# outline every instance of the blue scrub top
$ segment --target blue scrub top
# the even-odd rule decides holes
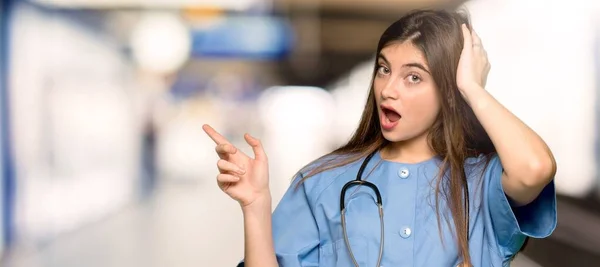
[[[407,164],[383,160],[378,151],[366,167],[363,178],[375,184],[381,192],[384,209],[384,231],[385,239],[382,266],[431,266],[450,267],[459,265],[459,251],[452,235],[453,223],[443,197],[440,197],[441,235],[438,227],[435,206],[435,183],[441,161],[438,157],[415,164]],[[355,179],[362,160],[324,172],[307,179],[296,191],[297,182],[304,172],[296,178],[277,206],[273,214],[273,237],[278,264],[285,267],[314,266],[353,266],[343,238],[339,205],[341,188],[349,181]],[[482,155],[476,158],[469,158],[465,163],[469,189],[470,204],[469,245],[472,262],[474,267],[508,266],[512,258],[519,250],[527,237],[542,238],[550,236],[557,224],[556,201],[554,182],[548,184],[534,202],[522,207],[512,207],[502,188],[501,178],[503,169],[497,155],[492,156],[490,163],[485,167],[486,157]],[[363,186],[350,188],[346,195],[346,211],[347,231],[352,250],[360,267],[375,266],[379,255],[380,233],[380,222],[374,194],[369,188]],[[446,223],[445,216],[451,224]]]

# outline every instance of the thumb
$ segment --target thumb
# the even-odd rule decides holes
[[[462,24],[461,26],[464,43],[463,48],[463,50],[468,50],[472,49],[472,37],[471,33],[466,25],[467,24]]]
[[[249,134],[245,133],[244,137],[246,141],[252,148],[254,152],[255,158],[257,160],[262,161],[266,161],[267,157],[265,152],[264,151],[262,144],[260,140],[253,137]]]

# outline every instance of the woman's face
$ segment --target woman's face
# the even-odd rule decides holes
[[[435,121],[440,110],[439,98],[436,86],[431,75],[423,53],[409,41],[399,43],[395,43],[383,48],[377,59],[377,66],[374,79],[374,91],[381,128],[383,135],[388,141],[395,142],[410,140],[421,137],[426,137],[428,131]]]

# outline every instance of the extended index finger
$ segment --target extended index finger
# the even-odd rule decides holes
[[[213,141],[217,144],[229,144],[230,142],[224,137],[215,130],[210,126],[208,124],[204,124],[202,128]]]

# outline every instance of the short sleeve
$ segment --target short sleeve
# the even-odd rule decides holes
[[[497,239],[498,244],[506,255],[504,256],[509,256],[517,252],[521,247],[526,237],[541,238],[547,237],[553,232],[556,227],[557,221],[556,198],[554,181],[550,182],[541,192],[535,200],[525,206],[513,207],[510,200],[504,192],[502,185],[502,178],[503,168],[497,155],[493,155],[485,171],[484,178],[486,196],[485,197],[486,205],[489,212],[491,226]]]
[[[319,243],[319,235],[316,221],[308,201],[305,185],[296,186],[300,180],[301,175],[298,175],[295,179],[282,198],[273,213],[272,218],[272,223],[274,244],[277,260],[280,267],[310,267],[319,265],[318,251]],[[244,266],[243,261],[237,267]]]

